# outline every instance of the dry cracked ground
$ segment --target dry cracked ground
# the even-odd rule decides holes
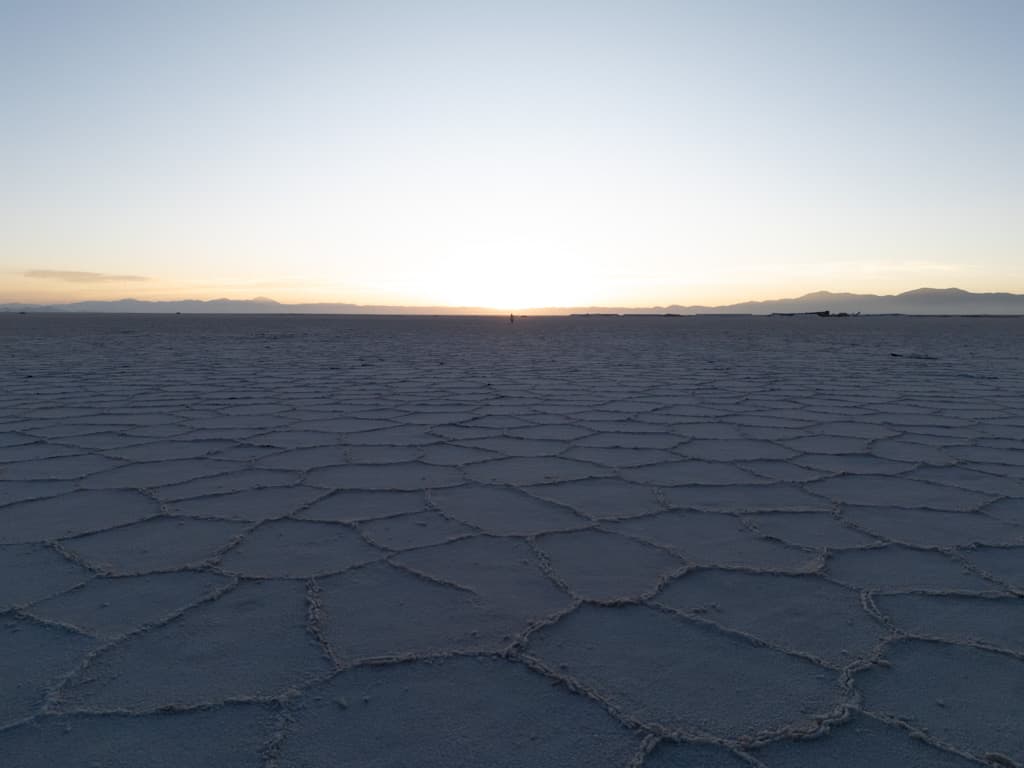
[[[1024,368],[1020,319],[882,318],[524,318],[512,326],[502,319],[10,315],[0,317],[0,750],[3,766],[332,766],[711,767],[1024,765]]]

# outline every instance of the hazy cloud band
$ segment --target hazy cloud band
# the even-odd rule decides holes
[[[57,270],[30,270],[23,273],[25,277],[43,279],[55,280],[74,283],[119,282],[140,282],[150,280],[148,277],[136,275],[119,275],[93,272]]]

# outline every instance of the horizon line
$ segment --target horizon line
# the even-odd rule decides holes
[[[202,314],[200,307],[232,305],[275,307],[270,311],[243,311],[236,314],[262,314],[441,315],[476,315],[485,316],[522,313],[559,315],[582,314],[730,314],[727,310],[736,309],[732,314],[770,314],[773,307],[778,310],[819,312],[829,310],[829,306],[804,307],[795,310],[784,305],[812,301],[864,302],[871,304],[914,301],[974,303],[1024,300],[1024,294],[1005,291],[972,292],[957,287],[939,288],[922,287],[894,294],[865,294],[819,290],[797,296],[769,299],[754,299],[724,304],[674,304],[638,306],[587,305],[512,307],[430,304],[362,304],[338,301],[283,302],[263,296],[248,298],[230,298],[138,299],[133,297],[50,302],[0,301],[1,311],[45,311],[49,309],[74,312],[90,312],[86,307],[113,307],[127,305],[150,307],[157,311],[125,312],[129,314],[162,314],[176,311],[172,308],[177,304],[190,313]],[[873,313],[869,307],[863,307],[863,314],[921,314],[879,307]],[[854,307],[842,306],[839,311],[854,311]],[[765,310],[761,313],[748,311],[756,308]],[[336,311],[314,312],[318,308]],[[979,314],[976,309],[963,314]],[[995,314],[1016,314],[1004,311]]]

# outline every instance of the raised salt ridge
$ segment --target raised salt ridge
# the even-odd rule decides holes
[[[201,317],[148,317],[142,333],[131,316],[54,316],[0,315],[0,760],[4,766],[224,766],[250,768],[407,765],[626,768],[1024,766],[1024,361],[1017,318],[521,318]]]

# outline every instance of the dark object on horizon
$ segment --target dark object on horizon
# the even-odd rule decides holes
[[[820,311],[800,312],[791,312],[787,313],[781,312],[775,312],[771,313],[771,316],[793,317],[794,316],[809,316],[828,317],[833,316],[829,310],[824,310]]]
[[[509,320],[510,324],[514,323],[514,314],[510,313]]]
[[[800,316],[815,316],[828,318],[831,317],[857,317],[861,315],[860,311],[851,313],[847,312],[843,312],[833,313],[827,309],[822,311],[800,312],[772,312],[771,316],[789,317]]]

